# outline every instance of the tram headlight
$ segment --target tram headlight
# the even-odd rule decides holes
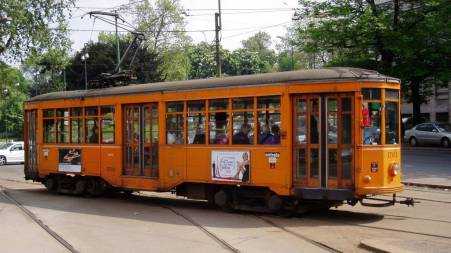
[[[372,179],[372,177],[368,175],[367,175],[363,177],[363,181],[366,183],[370,183]]]
[[[397,163],[392,163],[390,167],[390,170],[389,171],[391,176],[393,177],[397,176],[400,172],[400,165]]]

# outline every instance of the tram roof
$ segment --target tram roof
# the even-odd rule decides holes
[[[139,84],[133,84],[125,86],[97,89],[54,92],[35,96],[28,100],[29,102],[62,99],[78,99],[88,97],[94,97],[143,93],[182,91],[201,89],[256,85],[295,82],[307,83],[316,82],[334,82],[355,81],[400,82],[398,79],[383,75],[375,71],[356,68],[337,67],[333,68],[329,68],[293,71],[259,74],[237,76],[216,78],[188,80],[182,81],[162,82]]]

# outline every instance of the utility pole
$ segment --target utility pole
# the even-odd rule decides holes
[[[218,77],[221,77],[222,73],[221,66],[220,45],[219,32],[220,32],[222,28],[221,17],[221,0],[218,0],[218,11],[219,12],[215,13],[215,34],[216,54],[217,74]]]

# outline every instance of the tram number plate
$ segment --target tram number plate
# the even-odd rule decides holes
[[[268,159],[268,163],[269,163],[271,169],[275,169],[276,167],[277,162],[279,157],[280,157],[280,153],[278,152],[266,152],[265,155]]]

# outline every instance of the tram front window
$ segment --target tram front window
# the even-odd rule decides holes
[[[368,145],[376,145],[381,144],[381,110],[382,108],[380,100],[380,89],[363,89],[362,92],[364,96],[364,100],[362,106],[362,116],[363,138],[363,144]]]

